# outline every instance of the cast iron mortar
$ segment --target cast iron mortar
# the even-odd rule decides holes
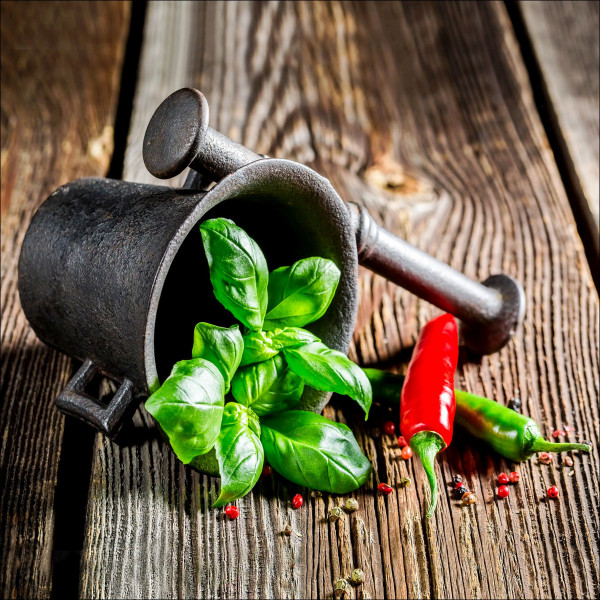
[[[19,262],[19,291],[24,312],[39,338],[84,363],[55,402],[62,411],[76,416],[113,437],[140,399],[156,389],[176,360],[189,358],[194,324],[201,320],[229,327],[234,320],[214,299],[197,224],[204,219],[219,216],[231,218],[260,243],[271,270],[311,255],[333,259],[343,272],[335,298],[326,315],[308,327],[330,347],[347,353],[357,313],[358,262],[460,318],[464,343],[477,353],[492,353],[510,340],[524,314],[524,296],[521,286],[507,275],[494,275],[480,285],[379,227],[364,208],[343,202],[328,181],[309,168],[295,162],[261,157],[208,127],[208,106],[201,92],[187,88],[170,95],[154,113],[144,140],[144,162],[153,175],[167,179],[192,166],[184,190],[105,179],[80,179],[55,190],[35,214],[24,241]],[[98,371],[122,383],[107,406],[85,393],[85,386]],[[302,397],[303,407],[321,412],[330,395],[310,390]],[[209,183],[219,182],[207,191]]]

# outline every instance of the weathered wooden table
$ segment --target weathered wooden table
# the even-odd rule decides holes
[[[299,2],[113,3],[2,2],[2,289],[0,595],[9,598],[67,596],[119,598],[216,597],[332,597],[334,582],[360,566],[367,580],[347,597],[432,598],[591,598],[599,595],[598,427],[599,403],[599,302],[593,279],[598,263],[598,2],[504,3]],[[52,402],[75,368],[73,361],[39,343],[21,312],[16,285],[18,252],[32,213],[55,187],[79,176],[102,175],[152,182],[141,161],[141,139],[152,110],[173,90],[190,85],[202,90],[211,104],[211,125],[256,151],[303,162],[329,178],[344,199],[365,204],[384,226],[477,280],[503,270],[523,282],[528,304],[524,325],[511,344],[498,354],[461,365],[456,385],[507,402],[517,395],[548,436],[555,426],[572,425],[575,437],[591,439],[595,451],[589,456],[574,456],[574,468],[530,462],[520,466],[522,481],[507,500],[495,499],[495,478],[513,466],[460,435],[438,463],[443,492],[435,518],[424,521],[425,477],[417,461],[403,462],[393,437],[372,435],[377,420],[366,426],[339,402],[326,408],[326,416],[349,423],[375,467],[371,482],[355,494],[361,509],[334,524],[324,519],[338,497],[310,497],[301,510],[291,511],[289,499],[298,489],[277,477],[262,481],[239,504],[242,517],[231,523],[209,505],[218,483],[181,465],[157,435],[143,408],[134,417],[143,435],[121,446],[55,411]],[[437,310],[379,277],[360,272],[360,312],[350,356],[361,363],[402,371],[421,327]],[[476,506],[462,509],[448,486],[454,473],[461,473],[480,499]],[[373,492],[380,480],[395,484],[406,475],[414,484],[383,498]],[[545,490],[553,483],[561,489],[560,500],[545,501]],[[281,535],[288,523],[296,533]]]

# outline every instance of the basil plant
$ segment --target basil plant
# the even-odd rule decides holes
[[[298,403],[306,386],[351,397],[361,406],[367,418],[372,399],[371,385],[363,371],[343,354],[327,347],[317,336],[302,328],[323,316],[333,299],[341,273],[332,261],[317,257],[306,258],[269,272],[264,255],[256,242],[230,220],[219,218],[202,222],[200,229],[215,298],[240,322],[227,328],[200,322],[195,326],[191,359],[178,362],[162,385],[146,402],[146,409],[159,423],[177,457],[186,464],[207,453],[214,452],[221,476],[221,492],[213,506],[220,506],[244,496],[253,488],[260,476],[265,458],[278,473],[296,484],[332,493],[347,493],[365,483],[370,476],[371,464],[361,451],[350,429],[313,412],[298,410]]]

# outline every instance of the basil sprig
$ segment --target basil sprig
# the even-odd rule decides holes
[[[267,417],[261,421],[261,439],[267,460],[276,471],[294,483],[332,493],[347,493],[357,488],[368,480],[372,468],[370,462],[361,451],[350,429],[345,425],[330,421],[322,416],[308,411],[291,410]]]
[[[228,219],[219,218],[206,221],[199,225],[210,271],[210,277],[216,299],[242,323],[252,330],[261,330],[268,302],[267,294],[268,274],[266,259],[255,241],[243,230]]]
[[[225,406],[221,428],[215,447],[221,478],[221,488],[220,495],[212,507],[218,507],[233,501],[247,494],[255,485],[262,471],[264,459],[264,451],[260,439],[261,429],[257,416],[250,410],[238,403],[232,402]]]
[[[201,322],[195,326],[191,360],[178,362],[160,389],[147,400],[146,407],[165,432],[174,451],[182,461],[221,475],[221,492],[213,506],[220,506],[240,498],[251,490],[260,476],[265,456],[280,474],[298,484],[335,493],[345,493],[355,489],[368,479],[371,467],[348,427],[328,420],[317,414],[296,409],[306,384],[320,391],[335,392],[353,397],[368,415],[372,397],[370,383],[360,368],[341,353],[325,346],[318,337],[302,327],[323,316],[334,296],[341,273],[333,261],[313,256],[275,270],[269,275],[265,258],[255,241],[229,219],[210,219],[201,224],[200,228],[215,298],[245,326],[243,337],[237,324],[227,328]],[[235,401],[225,404],[224,395],[230,391]]]
[[[145,408],[158,422],[168,437],[171,446],[176,455],[184,464],[188,464],[195,457],[206,453],[213,447],[219,434],[223,412],[225,383],[222,374],[214,364],[202,358],[197,358],[176,363],[171,373],[160,388],[146,401]]]

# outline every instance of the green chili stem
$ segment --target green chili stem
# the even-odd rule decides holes
[[[589,445],[580,443],[556,443],[547,441],[542,438],[535,438],[531,444],[531,450],[534,452],[561,452],[573,450],[579,450],[588,452],[592,449]]]
[[[431,494],[429,506],[426,514],[426,518],[430,518],[433,514],[437,503],[437,479],[435,473],[435,459],[439,451],[443,449],[446,445],[440,435],[431,431],[421,431],[412,436],[410,443],[410,447],[419,457],[422,463],[430,485]]]

